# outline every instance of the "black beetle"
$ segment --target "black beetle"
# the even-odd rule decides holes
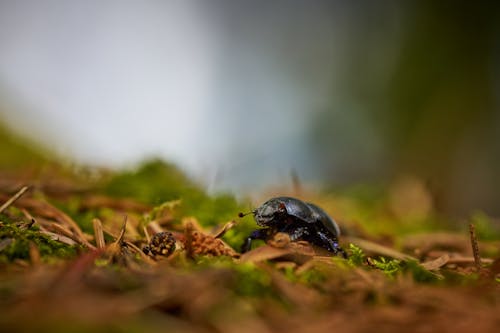
[[[265,228],[255,230],[248,236],[243,245],[241,250],[243,253],[249,251],[251,247],[251,242],[256,239],[268,240],[278,232],[282,232],[289,235],[291,241],[305,240],[310,243],[323,248],[335,254],[340,254],[346,259],[348,254],[338,245],[338,238],[340,235],[340,229],[334,220],[330,218],[326,212],[319,207],[311,203],[304,202],[298,199],[290,197],[275,197],[267,201],[255,210],[251,212],[258,225]],[[247,214],[240,213],[239,216],[242,217]]]

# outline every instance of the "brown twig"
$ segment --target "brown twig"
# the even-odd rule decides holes
[[[1,206],[0,207],[0,213],[1,213],[11,205],[23,195],[29,188],[28,186],[24,186],[15,194],[9,199]]]
[[[71,238],[68,237],[57,233],[51,232],[43,229],[39,231],[41,232],[40,233],[45,235],[49,237],[50,239],[69,245],[74,245],[78,244],[76,241]]]
[[[478,273],[481,269],[481,259],[480,257],[478,243],[475,231],[475,227],[474,224],[470,223],[469,226],[470,237],[471,243],[474,259],[475,266]]]
[[[436,270],[447,264],[450,260],[450,256],[447,254],[445,254],[433,260],[422,263],[421,262],[421,266],[427,270]]]
[[[474,263],[475,265],[475,258],[473,257],[463,257],[460,256],[456,257],[450,257],[450,258],[447,263],[448,264],[456,264],[461,265],[466,264],[470,264]],[[493,263],[494,260],[490,258],[481,258],[481,263],[489,264]]]
[[[148,244],[151,240],[151,238],[148,231],[146,226],[143,226],[143,231],[147,242]]]
[[[193,248],[192,244],[193,240],[193,225],[191,222],[187,222],[185,226],[185,247],[186,255],[188,258],[192,258],[193,256]]]
[[[62,235],[70,238],[76,241],[79,241],[77,237],[75,236],[73,232],[66,227],[62,225],[53,222],[50,223],[45,225],[45,229]]]
[[[125,244],[138,254],[141,256],[142,260],[151,265],[156,265],[156,262],[148,256],[137,246],[131,242],[127,241],[125,241]]]
[[[115,260],[120,259],[120,255],[122,252],[122,247],[124,244],[124,237],[126,229],[127,221],[127,215],[124,216],[124,221],[118,236],[116,237],[114,241],[106,246],[104,250],[105,257],[106,257],[110,260]],[[107,231],[103,229],[105,233]]]
[[[364,250],[375,253],[379,255],[387,256],[396,259],[405,261],[409,260],[413,260],[418,261],[415,257],[411,256],[396,250],[368,240],[354,237],[344,237],[347,241],[357,245]]]
[[[235,226],[237,222],[233,220],[228,222],[223,226],[223,227],[215,232],[212,236],[215,238],[220,238],[229,230]]]
[[[50,209],[52,209],[55,214],[58,221],[64,224],[70,228],[78,239],[80,243],[86,246],[91,249],[95,249],[95,247],[86,239],[84,234],[76,222],[70,217],[66,214],[55,207],[48,203],[44,204]]]
[[[96,245],[98,249],[100,249],[104,248],[106,244],[105,243],[104,237],[102,224],[100,220],[96,218],[94,218],[92,222],[93,222],[93,226],[94,230]]]
[[[96,249],[86,238],[86,236],[75,221],[69,216],[54,206],[49,203],[45,201],[37,200],[30,198],[22,198],[18,203],[18,207],[21,208],[28,209],[34,213],[38,217],[43,217],[56,220],[60,224],[68,228],[74,234],[74,238],[81,244],[91,249]]]
[[[119,244],[123,242],[123,240],[125,233],[127,225],[127,215],[124,216],[124,221],[122,227],[118,236],[116,240],[115,239],[115,243]]]

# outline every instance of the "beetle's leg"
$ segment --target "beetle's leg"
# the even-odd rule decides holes
[[[257,239],[261,239],[263,240],[267,238],[267,233],[265,229],[257,229],[252,232],[246,239],[241,248],[241,253],[244,253],[249,251],[250,250],[252,241]]]
[[[335,242],[336,246],[337,244],[336,251],[337,249],[336,254],[340,253],[344,259],[348,259],[348,255],[343,248],[340,247],[337,242]]]
[[[321,231],[317,231],[318,235],[325,244],[328,244],[330,251],[337,255],[340,253],[344,259],[347,259],[347,253],[339,246],[338,241],[335,237],[332,241],[332,239],[326,235]]]
[[[308,236],[309,235],[309,231],[307,228],[303,227],[298,227],[291,230],[284,231],[287,232],[289,234],[291,242],[292,241],[296,241],[302,239],[304,239],[304,236]]]

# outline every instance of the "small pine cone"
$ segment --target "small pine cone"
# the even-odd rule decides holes
[[[171,232],[161,232],[154,235],[148,245],[143,248],[143,252],[148,255],[153,256],[153,257],[158,255],[161,256],[167,256],[171,255],[174,251],[176,247],[176,241]]]

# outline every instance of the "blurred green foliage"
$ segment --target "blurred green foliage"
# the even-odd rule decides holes
[[[475,211],[471,216],[470,221],[473,225],[474,223],[477,238],[484,241],[491,241],[500,239],[500,224],[494,222],[492,218],[491,218],[483,212],[479,211]]]
[[[47,162],[47,157],[48,152],[46,152],[40,147],[34,147],[34,144],[18,136],[12,135],[9,130],[6,129],[0,121],[0,165],[2,170],[13,170],[17,168],[39,167],[42,164]]]
[[[104,193],[115,197],[130,197],[146,203],[158,205],[164,202],[179,199],[187,194],[196,199],[203,196],[203,192],[174,165],[157,159],[143,162],[136,170],[125,171],[115,174],[105,186]]]
[[[178,223],[184,217],[193,216],[199,221],[201,225],[209,229],[226,223],[232,220],[237,220],[238,224],[224,235],[224,240],[232,247],[239,248],[245,236],[255,228],[255,224],[251,218],[239,219],[238,213],[247,209],[249,202],[238,202],[232,194],[222,193],[211,195],[207,194],[201,187],[190,179],[174,165],[158,159],[143,162],[136,170],[119,172],[113,175],[102,185],[101,193],[115,197],[126,198],[132,198],[144,203],[156,205],[151,214],[155,215],[155,211],[164,209],[166,205],[175,204],[171,211]],[[87,218],[90,224],[91,219]]]
[[[319,154],[314,158],[322,164],[335,184],[348,184],[354,182],[391,181],[395,176],[410,174],[426,181],[432,194],[437,212],[465,216],[472,209],[482,209],[491,214],[498,214],[500,210],[497,202],[500,186],[500,178],[496,176],[500,160],[498,79],[500,60],[498,50],[500,30],[500,5],[494,1],[439,1],[425,0],[416,2],[384,3],[359,8],[356,14],[356,29],[348,35],[349,44],[339,46],[346,53],[344,71],[331,75],[342,76],[342,85],[331,92],[336,98],[329,109],[316,115],[310,137]]]
[[[203,225],[212,226],[223,223],[236,218],[241,207],[233,196],[228,194],[219,194],[211,196],[206,193],[174,165],[160,160],[156,159],[142,163],[136,170],[126,171],[113,175],[109,181],[104,185],[102,192],[113,197],[120,197],[133,198],[141,202],[155,205],[174,200],[180,200],[180,205],[175,211],[180,216],[195,216]]]
[[[271,277],[266,270],[253,263],[246,263],[236,262],[232,259],[228,257],[214,257],[200,256],[194,261],[184,261],[183,264],[190,270],[225,269],[231,272],[232,276],[232,287],[231,289],[236,295],[250,297],[277,297],[276,290],[272,285]]]

